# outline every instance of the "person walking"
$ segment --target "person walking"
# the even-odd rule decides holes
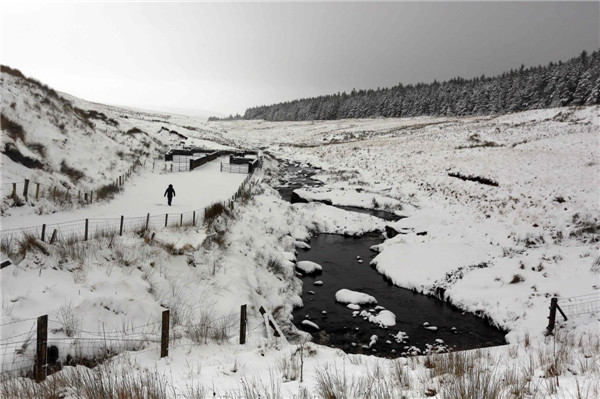
[[[166,196],[168,200],[168,205],[171,206],[172,200],[172,199],[175,195],[175,191],[172,184],[169,184],[169,185],[165,192],[164,196]]]

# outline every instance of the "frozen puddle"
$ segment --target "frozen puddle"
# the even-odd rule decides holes
[[[349,353],[365,353],[383,356],[398,356],[404,354],[415,354],[453,349],[468,349],[505,344],[504,333],[474,315],[462,312],[450,305],[435,298],[423,295],[395,286],[388,282],[370,266],[369,261],[376,255],[368,248],[381,241],[378,235],[369,235],[357,238],[324,234],[311,238],[310,249],[299,249],[298,261],[312,261],[322,266],[322,275],[302,275],[304,307],[294,310],[294,321],[297,327],[311,333],[315,341],[327,345],[340,348]],[[358,300],[366,298],[352,293],[353,291],[374,297],[376,302]]]

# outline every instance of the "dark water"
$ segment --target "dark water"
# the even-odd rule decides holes
[[[291,195],[294,190],[299,188],[321,186],[322,182],[311,178],[318,173],[320,170],[311,166],[291,163],[286,165],[284,175],[280,178],[279,185],[274,188],[278,191],[284,200],[291,202]]]
[[[406,347],[417,346],[424,354],[430,344],[430,351],[449,349],[467,349],[505,344],[504,333],[493,327],[477,316],[462,312],[450,305],[437,299],[394,286],[368,264],[376,254],[369,250],[370,246],[381,242],[380,238],[372,235],[355,238],[336,235],[322,234],[310,240],[311,250],[300,250],[297,260],[311,260],[323,266],[323,274],[302,277],[304,307],[294,310],[294,321],[297,327],[311,333],[317,342],[340,348],[350,353],[371,353],[384,356],[396,356],[408,351]],[[375,296],[379,304],[396,315],[396,326],[384,329],[358,316],[353,317],[353,311],[342,304],[335,302],[335,293],[342,287]],[[307,314],[321,329],[320,333],[301,324]],[[389,334],[397,334],[399,330],[407,333],[410,339],[400,344]],[[362,345],[368,345],[372,334],[378,335],[378,342],[371,348],[363,348]],[[422,326],[426,322],[437,327],[438,331],[431,331]],[[372,309],[377,305],[364,305],[360,309]],[[314,286],[314,281],[323,280],[323,286]],[[357,262],[357,255],[363,259],[363,263]],[[436,339],[443,339],[443,344],[436,343]]]
[[[414,353],[414,346],[422,352],[468,349],[505,344],[504,333],[473,314],[465,313],[438,299],[395,286],[368,264],[376,254],[368,248],[383,241],[379,234],[370,234],[359,238],[337,235],[323,234],[310,239],[311,250],[299,250],[298,260],[310,260],[323,266],[323,274],[302,277],[304,307],[294,310],[294,322],[298,328],[310,332],[316,342],[340,348],[349,353],[367,353],[382,356],[397,356]],[[396,326],[383,328],[364,319],[359,315],[353,318],[353,311],[344,304],[335,303],[335,292],[344,288],[373,295],[378,301],[377,305],[363,305],[360,310],[373,310],[372,314],[377,315],[376,306],[382,306],[396,315]],[[320,181],[312,179],[319,169],[297,164],[288,164],[277,189],[284,199],[290,201],[292,191],[297,188],[323,185]],[[348,211],[366,213],[390,221],[396,221],[403,217],[388,212],[349,207],[337,206]],[[302,324],[306,317],[320,327],[319,332]],[[394,337],[400,330],[409,336],[404,342],[397,342]],[[378,336],[377,342],[367,349],[373,334]],[[424,325],[426,321],[431,326],[437,327],[437,331],[427,330]],[[320,287],[313,284],[319,280],[324,282]],[[363,262],[359,264],[357,257],[361,258]],[[441,339],[443,343],[435,342]]]

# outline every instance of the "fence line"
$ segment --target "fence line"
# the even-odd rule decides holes
[[[182,325],[187,332],[186,339],[191,340],[189,344],[178,344],[174,342],[170,345],[169,340],[173,327],[170,322],[170,310],[163,310],[161,322],[146,323],[135,328],[161,325],[160,330],[156,329],[153,333],[141,336],[137,333],[128,334],[121,332],[89,331],[94,337],[80,336],[85,330],[77,329],[71,332],[73,336],[61,337],[48,337],[48,321],[57,324],[65,324],[56,320],[49,320],[47,315],[37,317],[37,332],[36,339],[31,338],[14,342],[0,347],[2,354],[0,365],[0,379],[16,376],[35,378],[38,382],[44,380],[48,374],[59,370],[64,366],[68,366],[81,364],[92,367],[109,358],[125,351],[141,353],[158,348],[145,348],[150,344],[160,344],[160,358],[168,356],[169,346],[176,348],[188,346],[195,346],[213,341],[219,342],[228,341],[239,336],[239,344],[245,344],[248,324],[246,303],[240,307],[240,313],[233,313],[217,318],[202,318],[196,323],[190,323]],[[265,328],[267,338],[270,339],[269,329],[272,327],[275,337],[280,330],[270,314],[260,306],[260,317],[266,323],[259,323],[250,330],[250,333],[260,328]],[[233,332],[239,320],[239,332]],[[8,338],[13,339],[20,335],[16,335]],[[33,335],[31,330],[27,335]]]
[[[586,314],[591,314],[600,312],[600,295],[597,293],[590,293],[561,299],[561,304],[559,305],[557,297],[551,298],[549,316],[548,315],[549,323],[546,329],[546,334],[551,334],[554,329],[556,321],[556,312],[558,311],[565,321],[570,317]]]
[[[237,164],[225,163],[221,163],[220,170],[222,172],[234,173],[245,174],[249,173],[250,165],[248,164]]]
[[[132,174],[136,166],[143,165],[138,158],[125,172],[114,180],[96,189],[93,189],[88,192],[70,188],[65,188],[59,185],[49,185],[26,179],[21,182],[3,182],[0,187],[0,195],[4,196],[12,196],[16,201],[21,201],[21,197],[27,201],[38,200],[42,197],[57,203],[66,202],[71,202],[76,198],[78,203],[92,203],[96,200],[103,199],[106,195],[106,191],[117,189],[125,184],[126,179]]]
[[[124,232],[155,230],[171,227],[191,226],[202,225],[205,220],[205,213],[210,206],[182,213],[170,213],[150,215],[135,217],[124,217],[85,219],[20,228],[4,230],[0,231],[0,245],[5,253],[9,252],[13,245],[18,245],[21,240],[33,237],[49,243],[61,242],[72,243],[79,241],[86,241],[103,236],[120,235]],[[221,203],[225,206],[233,208],[233,202],[241,196],[253,175],[253,172],[247,176],[233,195]]]

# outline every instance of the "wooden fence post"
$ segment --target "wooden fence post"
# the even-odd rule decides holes
[[[123,232],[123,229],[124,217],[125,216],[121,215],[120,224],[120,231],[119,235],[122,236]]]
[[[55,241],[57,237],[57,229],[54,229],[50,240],[50,244],[53,244]]]
[[[84,241],[87,241],[88,239],[88,231],[89,223],[89,219],[85,219],[85,228]]]
[[[23,195],[27,201],[28,194],[28,192],[29,182],[30,182],[29,179],[25,179],[24,186]]]
[[[269,316],[267,313],[265,323],[267,319],[269,324],[273,330],[273,333],[275,337],[279,337],[280,335],[278,330],[273,321]],[[262,305],[259,309],[259,311],[264,317],[267,312]]]
[[[146,220],[146,230],[148,230],[149,226],[149,221],[150,215],[148,212]]]
[[[48,316],[44,315],[37,318],[37,342],[35,364],[34,368],[34,372],[35,380],[38,382],[44,381],[46,376],[46,365],[47,343],[47,330]]]
[[[39,193],[40,183],[36,183],[36,199],[37,201],[39,197]]]
[[[568,321],[567,317],[558,304],[558,298],[555,297],[551,298],[551,299],[549,319],[549,323],[547,327],[547,334],[552,334],[553,330],[555,326],[556,316],[556,311],[558,310],[561,314],[566,322],[567,319]]]
[[[196,211],[193,211],[193,226],[196,226]]]
[[[240,337],[239,341],[241,345],[246,343],[246,338],[247,316],[247,305],[245,304],[241,306],[240,321]]]
[[[94,202],[93,201],[93,191],[94,190],[90,191],[90,203]]]
[[[548,319],[549,319],[549,323],[547,327],[547,332],[551,334],[553,330],[555,325],[556,312],[557,300],[556,296],[551,299],[550,309],[550,313]]]
[[[165,216],[165,227],[167,227],[168,221],[168,212]]]
[[[84,202],[87,203],[88,203],[88,195],[85,191],[84,196]]]
[[[183,219],[183,212],[180,216],[180,227],[182,227]]]
[[[45,240],[45,234],[46,228],[46,224],[43,224],[42,226],[41,237],[41,241],[44,242]]]
[[[165,309],[162,313],[162,318],[161,341],[161,358],[168,356],[169,333],[169,327],[170,311]]]
[[[12,195],[14,196],[18,195],[16,193],[17,188],[16,190],[16,183],[12,183]]]

